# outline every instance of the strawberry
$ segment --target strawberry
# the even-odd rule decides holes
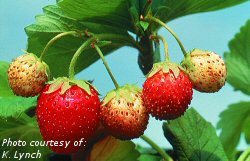
[[[148,112],[143,104],[141,97],[141,89],[133,85],[126,85],[108,93],[104,99],[101,106],[100,115],[101,121],[103,125],[108,131],[111,135],[117,138],[122,140],[126,140],[130,139],[137,138],[142,135],[147,127],[149,116]]]
[[[143,93],[142,97],[144,104],[147,108],[151,114],[153,116],[157,119],[162,120],[169,120],[174,119],[182,115],[183,115],[191,101],[193,92],[191,82],[188,77],[177,64],[164,62],[155,64],[152,70],[149,74],[143,86]]]
[[[38,123],[42,135],[44,140],[47,141],[53,140],[54,141],[70,141],[70,144],[67,148],[58,146],[52,146],[50,147],[54,152],[63,154],[76,152],[85,146],[92,138],[99,124],[99,118],[100,102],[97,91],[87,82],[76,80],[70,80],[67,78],[59,78],[47,85],[42,92],[38,99],[38,103],[36,111]],[[79,142],[82,138],[84,142],[81,146],[74,146],[73,142],[77,141]]]
[[[186,71],[190,78],[192,82],[194,89],[195,89],[201,92],[206,92],[210,93],[219,91],[225,84],[226,80],[227,72],[225,64],[223,60],[220,56],[213,52],[207,51],[203,51],[198,49],[194,49],[186,58],[183,63],[182,63],[185,68],[186,66]]]
[[[19,96],[28,97],[35,96],[39,94],[44,87],[46,82],[48,81],[48,67],[44,62],[40,61],[38,57],[31,53],[27,53],[25,54],[20,56],[13,61],[10,65],[8,71],[8,78],[10,86],[14,93],[15,94]]]

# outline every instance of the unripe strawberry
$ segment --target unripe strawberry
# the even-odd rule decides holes
[[[155,64],[152,70],[149,74],[143,86],[143,94],[142,99],[143,97],[144,104],[149,111],[151,115],[160,120],[171,120],[179,117],[183,115],[191,101],[193,92],[191,82],[188,77],[177,64],[164,62]]]
[[[108,93],[104,99],[102,105],[100,115],[101,121],[104,126],[111,135],[119,139],[124,140],[137,138],[143,134],[147,127],[149,116],[148,112],[143,104],[141,97],[141,88],[131,85],[126,85]]]
[[[198,49],[194,49],[186,58],[182,64],[186,67],[186,71],[190,78],[192,82],[194,89],[195,89],[201,92],[205,92],[210,93],[219,91],[225,84],[226,80],[227,72],[225,64],[223,60],[220,56],[213,52],[200,50]]]
[[[46,86],[39,97],[36,111],[38,124],[42,135],[45,141],[70,141],[70,145],[66,148],[61,146],[49,146],[54,152],[64,154],[74,153],[87,146],[95,134],[99,124],[99,118],[100,102],[97,91],[88,82],[84,81],[74,80],[70,80],[67,78],[58,78]],[[75,146],[73,143],[77,141],[79,144],[82,140],[81,146]]]
[[[19,96],[28,97],[35,96],[39,94],[44,87],[46,82],[48,81],[48,72],[49,70],[47,65],[43,62],[39,60],[39,58],[35,55],[31,53],[27,53],[25,54],[20,56],[13,61],[10,65],[8,71],[8,78],[9,84],[15,95]]]

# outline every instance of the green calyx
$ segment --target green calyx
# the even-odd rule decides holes
[[[45,68],[45,72],[48,78],[49,81],[50,75],[50,71],[49,67],[46,63],[42,61],[43,68],[44,66]]]
[[[192,62],[191,61],[191,53],[192,51],[186,55],[184,59],[181,63],[181,66],[186,69],[189,69],[194,70],[194,66]]]
[[[190,54],[199,55],[208,54],[206,53],[211,53],[211,51],[205,50],[203,50],[195,48],[195,49],[192,50],[191,49]]]
[[[165,73],[169,73],[170,69],[173,72],[175,77],[178,77],[180,72],[180,69],[184,70],[183,69],[179,64],[167,62],[165,61],[166,62],[155,63],[153,66],[153,67],[147,76],[147,78],[150,78],[151,77],[161,70]]]
[[[70,86],[76,85],[81,88],[85,90],[89,95],[93,95],[92,94],[90,90],[90,88],[91,84],[88,82],[84,80],[72,80],[66,77],[59,77],[61,78],[53,79],[55,80],[49,82],[48,84],[51,84],[50,87],[47,92],[44,93],[48,94],[52,93],[60,89],[61,88],[60,94],[62,95],[63,94],[69,89],[72,87]]]
[[[131,94],[136,94],[141,93],[142,89],[139,87],[134,85],[128,84],[125,85],[109,92],[105,97],[103,101],[103,106],[107,104],[108,102],[114,98],[119,99],[121,98],[126,99],[127,103],[132,103],[133,101],[133,95]]]
[[[181,62],[182,68],[183,66],[186,70],[187,69],[195,71],[195,69],[194,65],[191,60],[191,55],[200,56],[201,56],[205,54],[211,53],[211,51],[198,49],[194,49],[192,50],[186,55],[184,60]]]
[[[42,71],[46,73],[46,74],[49,79],[50,74],[50,70],[48,65],[43,61],[40,60],[35,54],[31,53],[28,52],[23,50],[25,53],[26,54],[22,57],[22,61],[26,61],[30,63],[31,64],[36,64],[36,67],[38,71]]]

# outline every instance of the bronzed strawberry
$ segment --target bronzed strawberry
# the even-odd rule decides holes
[[[54,152],[59,153],[72,153],[76,152],[88,143],[94,134],[97,128],[99,123],[99,119],[100,101],[98,95],[98,93],[88,82],[76,80],[70,80],[67,78],[59,78],[47,85],[42,92],[38,99],[38,103],[36,111],[38,123],[40,128],[40,131],[45,141],[70,141],[70,145],[66,148],[58,146],[54,146],[50,147]],[[77,141],[79,142],[82,138],[84,142],[79,146],[74,146],[73,142]]]
[[[169,120],[174,119],[183,115],[191,101],[193,92],[191,82],[188,77],[177,64],[164,62],[155,64],[152,70],[149,74],[143,86],[143,94],[142,99],[143,97],[144,104],[149,111],[151,115],[160,120]]]
[[[213,52],[207,51],[203,51],[198,49],[194,49],[186,58],[183,63],[182,63],[185,68],[186,66],[186,71],[190,78],[192,82],[194,89],[195,89],[201,92],[206,92],[210,93],[219,91],[224,85],[226,81],[227,72],[225,64],[223,60],[220,56]]]
[[[149,116],[148,112],[143,104],[141,97],[141,88],[131,85],[126,85],[108,93],[104,99],[102,103],[100,114],[101,121],[104,126],[111,135],[119,139],[125,140],[137,138],[142,135],[147,127]]]
[[[27,53],[25,54],[20,56],[13,61],[10,65],[8,71],[8,78],[9,84],[15,95],[26,97],[29,97],[38,95],[44,87],[46,82],[48,81],[48,71],[49,71],[48,67],[44,62],[40,61],[38,57],[31,53]]]

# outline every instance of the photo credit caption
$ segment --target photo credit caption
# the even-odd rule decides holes
[[[36,140],[31,141],[15,140],[11,140],[11,138],[7,138],[2,140],[1,146],[5,148],[7,150],[3,150],[2,155],[1,153],[1,158],[0,160],[4,159],[8,159],[12,160],[14,159],[18,160],[33,159],[35,160],[36,159],[42,158],[42,155],[39,149],[37,148],[46,146],[55,147],[62,147],[66,148],[70,146],[69,145],[73,144],[75,146],[82,146],[84,142],[84,141],[83,137],[81,140],[77,141],[52,141],[54,140],[46,141],[34,141]],[[29,152],[30,151],[25,152],[24,153],[22,148],[20,153],[18,150],[19,150],[18,147],[34,147],[34,149],[38,149],[34,152],[35,151]],[[10,151],[10,147],[17,147],[17,149]]]

